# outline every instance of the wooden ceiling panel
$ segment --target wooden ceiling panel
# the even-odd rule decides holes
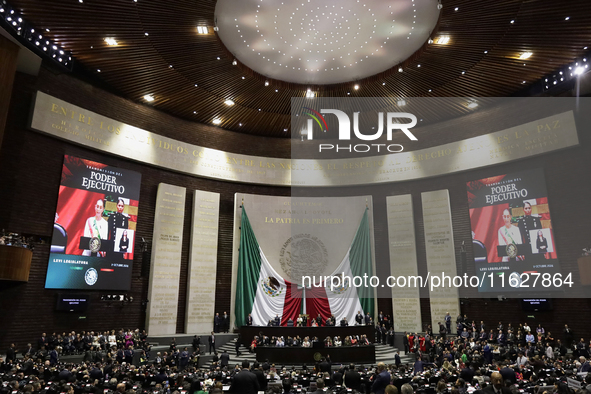
[[[100,79],[131,99],[143,103],[144,94],[153,94],[156,100],[150,105],[180,117],[208,124],[215,118],[221,118],[220,127],[248,134],[285,138],[291,137],[290,122],[291,97],[303,97],[308,86],[318,93],[318,97],[390,97],[394,99],[418,97],[500,97],[512,95],[560,67],[573,61],[588,52],[583,49],[591,43],[591,8],[586,0],[559,2],[552,0],[443,0],[443,9],[433,39],[444,33],[451,37],[448,45],[426,44],[409,59],[387,71],[360,81],[330,85],[310,86],[271,80],[269,86],[264,85],[266,78],[241,65],[232,65],[233,58],[213,31],[216,0],[84,0],[83,4],[75,0],[9,0],[10,4],[23,12],[25,18],[37,28],[50,30],[47,34],[73,53],[73,58]],[[449,111],[434,107],[425,116],[425,122],[440,121],[449,116]],[[110,48],[104,41],[104,37],[114,37],[120,45]],[[208,25],[210,34],[198,35],[196,25]],[[526,50],[534,53],[528,60],[521,60],[517,57]],[[463,105],[455,109],[457,117],[469,111]],[[232,99],[236,104],[230,107],[224,104],[225,99]],[[359,90],[352,89],[355,82],[361,86]]]

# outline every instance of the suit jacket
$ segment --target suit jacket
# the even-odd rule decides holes
[[[227,352],[223,352],[221,355],[220,360],[222,368],[223,366],[227,366],[229,365],[229,361],[230,357],[228,353]]]
[[[347,388],[350,388],[359,391],[360,389],[361,382],[361,378],[360,373],[354,370],[349,370],[344,376],[344,383]]]
[[[384,370],[376,376],[371,388],[371,392],[375,394],[384,394],[386,386],[390,384],[390,380],[391,378],[390,373],[386,370]]]
[[[209,345],[210,344],[215,343],[215,338],[214,340],[213,335],[209,335],[208,338]]]
[[[230,388],[230,393],[241,394],[256,394],[260,389],[259,382],[257,376],[253,373],[243,368],[239,373],[235,375],[232,381]]]

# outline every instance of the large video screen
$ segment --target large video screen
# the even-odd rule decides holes
[[[66,155],[64,160],[50,251],[50,255],[45,287],[55,289],[129,290],[130,286],[133,261],[141,179],[141,174],[136,172],[113,167],[100,163]]]
[[[542,279],[561,271],[557,256],[543,170],[534,169],[467,182],[470,217],[472,233],[475,268],[479,277],[485,275],[486,279],[478,291],[511,292],[543,291],[556,290]]]

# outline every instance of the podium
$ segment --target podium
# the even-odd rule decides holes
[[[96,251],[105,252],[112,252],[114,249],[114,242],[111,240],[100,239],[100,248]],[[87,237],[80,237],[79,245],[79,249],[87,250],[91,250],[90,244],[93,240],[93,238]]]
[[[513,244],[509,245],[497,245],[497,253],[498,257],[511,257],[507,251],[508,247],[514,249],[516,254],[513,256],[520,256],[531,255],[531,249],[529,244]]]

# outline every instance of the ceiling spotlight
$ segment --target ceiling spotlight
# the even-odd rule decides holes
[[[355,86],[354,84],[354,89],[357,90],[359,89],[359,85],[357,83]]]
[[[571,18],[567,16],[568,17],[565,17],[566,22],[567,21]]]
[[[439,0],[437,5],[437,9],[440,10],[444,7],[443,6],[441,2],[441,0]]]
[[[460,10],[459,9],[459,7],[457,7],[453,10],[456,11]]]
[[[430,38],[428,40],[428,44],[433,44],[434,41]]]
[[[444,45],[448,43],[450,39],[450,37],[448,36],[439,36],[437,40],[437,44]]]
[[[152,102],[155,100],[153,95],[152,95],[146,94],[148,95],[144,95],[143,97],[145,101]]]
[[[403,72],[403,68],[401,67],[399,67],[398,70],[398,72]]]
[[[530,52],[524,52],[520,54],[519,59],[524,60],[529,58],[534,53]]]
[[[467,107],[472,109],[477,107],[478,105],[478,103],[474,102],[470,102],[467,106]]]
[[[397,104],[400,108],[401,107],[406,105],[406,101],[403,99],[399,100],[398,99]]]
[[[206,26],[197,26],[198,35],[199,34],[208,34],[208,27]]]
[[[229,106],[233,106],[235,104],[232,100],[228,99],[224,101],[225,104]]]
[[[232,65],[235,66],[238,64],[236,59],[235,59],[232,61]]]
[[[104,42],[105,41],[107,45],[112,46],[117,46],[118,44],[119,43],[115,40],[116,39],[111,37],[108,37],[104,38]]]
[[[316,96],[316,92],[312,91],[309,88],[306,92],[306,98],[314,98]]]
[[[212,29],[216,32],[219,31],[219,28],[220,27],[216,26]]]
[[[269,84],[270,84],[268,80],[266,80],[264,84],[265,86],[269,86]]]
[[[221,123],[221,119],[217,118],[214,118],[213,120],[213,124],[216,124],[217,125]]]

